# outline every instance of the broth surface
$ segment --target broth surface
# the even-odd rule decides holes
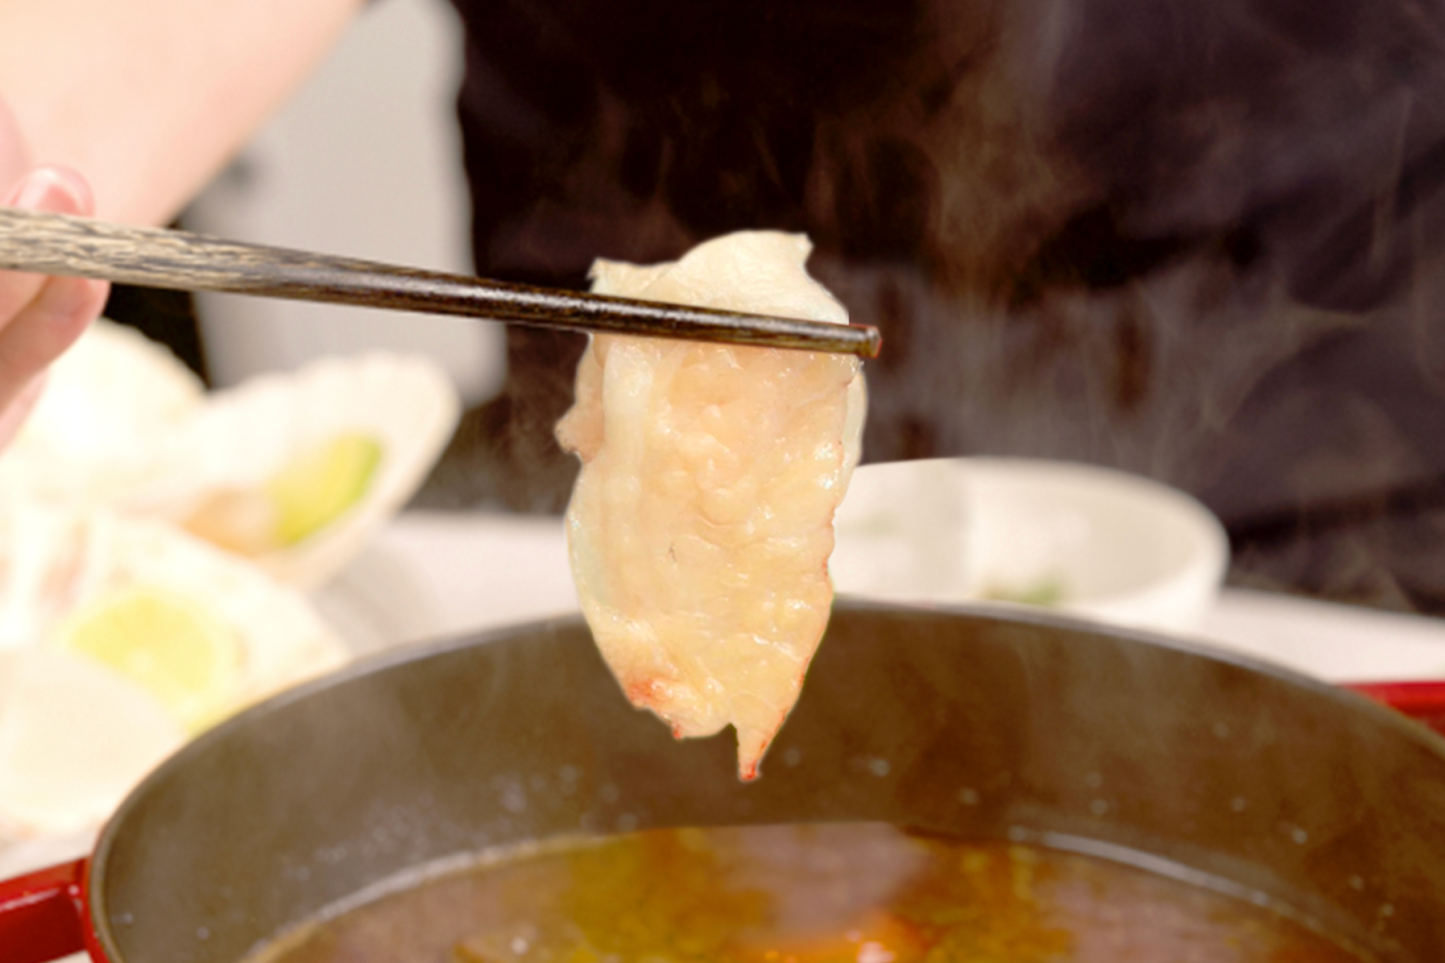
[[[1199,887],[1092,857],[997,842],[966,842],[911,835],[890,825],[858,823],[649,831],[532,851],[428,879],[305,927],[252,955],[248,963],[874,963],[1362,963],[1361,959],[1275,912]]]

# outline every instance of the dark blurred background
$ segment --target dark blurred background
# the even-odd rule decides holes
[[[1124,468],[1194,492],[1225,521],[1235,551],[1230,583],[1394,609],[1445,615],[1445,5],[1439,0],[1017,0],[693,1],[497,0],[476,6],[458,108],[468,123],[463,147],[475,191],[471,244],[480,273],[578,287],[593,257],[658,261],[723,231],[764,227],[807,232],[818,246],[811,267],[861,321],[883,329],[885,353],[867,367],[871,394],[865,461],[985,454],[1070,459]],[[575,468],[553,443],[549,427],[567,406],[579,339],[512,330],[507,379],[499,394],[473,407],[417,505],[560,512]],[[111,311],[143,322],[203,365],[185,299],[155,302],[118,292]]]

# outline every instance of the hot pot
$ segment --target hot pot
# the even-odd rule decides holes
[[[946,833],[1004,837],[1139,861],[1258,898],[1276,898],[1387,963],[1445,960],[1445,742],[1422,726],[1359,695],[1236,656],[1046,615],[912,609],[844,602],[838,606],[799,703],[751,785],[735,779],[732,734],[678,744],[656,719],[627,705],[579,619],[551,621],[390,654],[259,705],[186,746],[138,787],[105,828],[91,858],[10,882],[0,898],[0,961],[31,963],[82,947],[110,963],[232,963],[275,933],[406,869],[463,852],[539,837],[666,826],[878,819]]]

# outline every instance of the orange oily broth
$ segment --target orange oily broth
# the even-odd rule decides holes
[[[1270,910],[1144,871],[1088,857],[996,842],[978,843],[915,837],[885,824],[858,824],[659,830],[537,849],[426,880],[304,928],[254,955],[247,963],[846,963],[1362,963],[1361,959]]]

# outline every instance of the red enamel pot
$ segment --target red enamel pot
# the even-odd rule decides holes
[[[875,819],[962,836],[997,837],[1137,857],[1288,905],[1326,931],[1388,963],[1445,961],[1445,739],[1362,695],[1234,655],[1048,615],[910,609],[842,602],[838,606],[804,691],[754,784],[737,782],[731,734],[676,744],[663,724],[627,705],[579,619],[528,625],[385,655],[277,697],[206,733],[161,766],[119,807],[89,858],[0,885],[0,963],[37,963],[83,948],[108,963],[234,963],[285,929],[408,868],[513,841],[664,826]],[[1370,690],[1421,716],[1445,717],[1440,688],[1410,686]]]

